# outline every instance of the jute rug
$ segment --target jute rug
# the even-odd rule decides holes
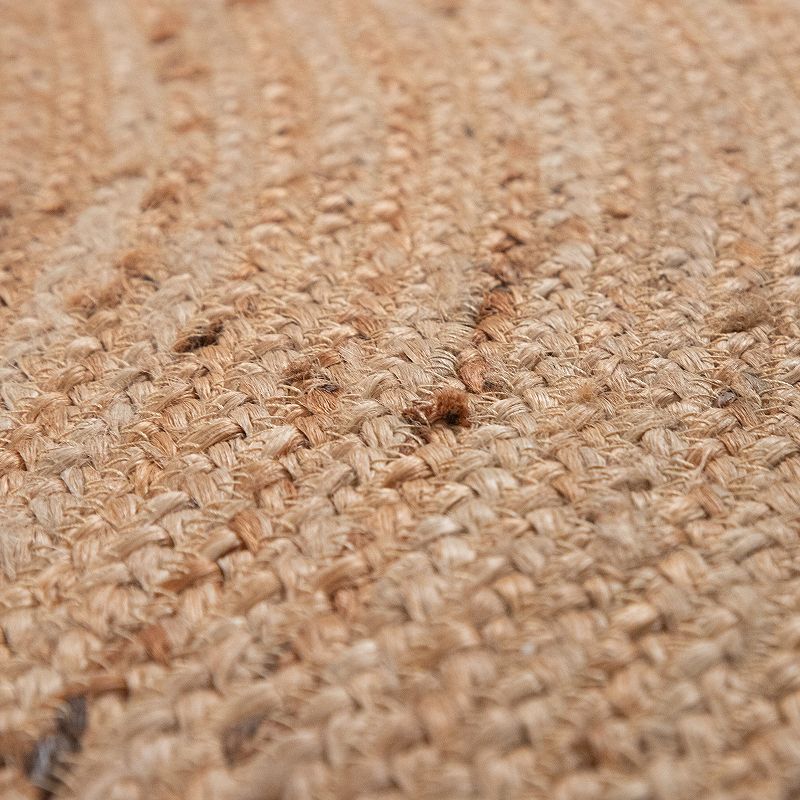
[[[380,800],[460,798],[562,800],[790,800],[800,793],[800,7],[785,0],[4,0],[0,4],[0,228],[0,795],[4,800],[54,797],[87,800]]]

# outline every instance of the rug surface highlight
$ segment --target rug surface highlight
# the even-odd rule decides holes
[[[0,798],[99,800],[440,800],[791,800],[800,791],[800,6],[784,0],[0,0]]]

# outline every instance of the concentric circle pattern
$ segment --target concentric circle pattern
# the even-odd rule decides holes
[[[461,800],[793,800],[800,791],[800,5],[786,0],[0,0],[0,796],[13,800]]]

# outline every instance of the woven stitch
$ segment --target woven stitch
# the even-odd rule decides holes
[[[12,800],[440,800],[789,800],[800,797],[800,52],[800,8],[788,0],[3,0],[0,4],[0,601],[0,797]]]

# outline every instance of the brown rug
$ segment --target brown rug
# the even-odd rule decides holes
[[[96,800],[380,800],[460,798],[555,800],[792,800],[800,791],[800,6],[779,0],[4,0],[0,2],[0,694],[0,797]]]

